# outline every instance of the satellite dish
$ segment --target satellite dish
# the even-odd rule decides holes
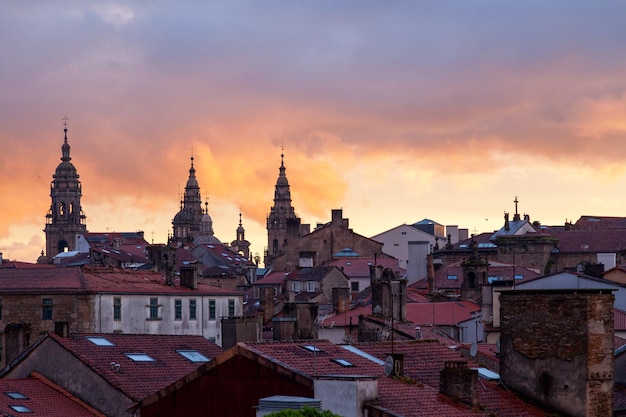
[[[474,358],[477,355],[478,347],[476,342],[474,342],[471,344],[470,351],[470,356]]]
[[[388,355],[385,360],[384,367],[384,372],[385,376],[390,376],[393,370],[394,361],[392,356],[390,355]]]

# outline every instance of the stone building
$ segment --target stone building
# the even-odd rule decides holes
[[[375,258],[390,257],[382,252],[383,244],[354,232],[349,226],[349,219],[343,218],[342,209],[333,209],[331,213],[331,221],[315,228],[311,233],[305,234],[289,242],[289,245],[282,247],[282,253],[271,259],[269,266],[275,271],[292,271],[300,267],[309,267],[325,265],[334,259],[336,253],[348,248],[365,258]]]
[[[86,223],[86,218],[81,205],[82,188],[76,168],[71,162],[70,151],[67,135],[67,125],[64,127],[64,141],[62,148],[61,162],[56,168],[50,188],[51,205],[46,216],[46,222],[44,230],[46,238],[46,249],[45,256],[40,256],[38,263],[50,263],[55,255],[62,252],[75,250],[76,236],[87,232]]]
[[[500,374],[502,381],[507,387],[555,410],[573,417],[601,417],[613,415],[614,362],[613,301],[614,297],[611,290],[593,289],[573,289],[569,290],[527,290],[505,291],[500,294],[501,312],[501,353]]]
[[[239,216],[239,225],[236,230],[236,240],[231,242],[231,247],[233,251],[240,254],[247,259],[251,259],[250,254],[250,242],[245,239],[245,230],[242,224],[242,215],[240,211]]]

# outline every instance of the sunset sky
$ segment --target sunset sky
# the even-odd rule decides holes
[[[370,237],[396,226],[425,218],[479,232],[499,229],[505,211],[514,212],[513,198],[519,196],[519,211],[544,224],[556,225],[587,215],[626,216],[626,2],[530,1],[517,2],[489,1],[163,1],[93,2],[60,0],[1,2],[0,13],[0,250],[6,258],[34,262],[45,245],[44,226],[50,203],[50,181],[61,156],[63,117],[67,115],[71,156],[83,186],[82,202],[89,232],[144,230],[147,241],[165,242],[187,178],[192,148],[203,199],[207,196],[216,236],[226,243],[234,240],[241,209],[247,239],[261,256],[267,243],[265,219],[272,204],[282,145],[295,209],[305,223],[329,222],[331,209],[341,208],[355,232]]]

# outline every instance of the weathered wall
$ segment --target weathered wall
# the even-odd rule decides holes
[[[532,398],[556,410],[572,416],[607,416],[612,414],[613,364],[613,296],[609,290],[557,290],[545,291],[518,290],[502,292],[500,296],[501,308],[501,364],[500,373],[502,380],[508,387]]]

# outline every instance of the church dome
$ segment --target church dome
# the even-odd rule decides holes
[[[193,221],[192,220],[188,212],[184,210],[180,210],[175,216],[173,220],[174,223],[179,224],[190,223]]]

